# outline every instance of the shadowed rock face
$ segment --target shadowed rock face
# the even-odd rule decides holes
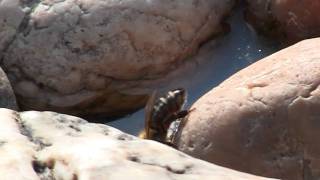
[[[76,117],[50,112],[43,112],[29,111],[20,113],[6,109],[0,109],[0,151],[1,155],[0,167],[1,179],[8,180],[15,179],[20,180],[37,180],[41,179],[46,180],[53,180],[57,179],[66,180],[82,179],[105,180],[132,179],[133,176],[137,179],[175,179],[188,180],[200,179],[243,180],[258,180],[269,179],[243,173],[214,165],[191,157],[174,149],[159,143],[152,141],[142,140],[105,125],[90,123],[82,119]]]
[[[53,110],[76,114],[87,114],[106,113],[110,116],[114,113],[120,114],[141,107],[146,99],[145,94],[137,95],[129,89],[139,88],[141,80],[155,80],[176,69],[182,64],[182,60],[196,51],[199,45],[221,31],[220,22],[233,5],[233,0],[222,1],[216,0],[164,0],[125,0],[90,0],[36,1],[2,0],[0,4],[0,22],[3,27],[0,31],[0,47],[0,56],[3,60],[3,66],[8,74],[20,103],[24,109]]]
[[[319,124],[320,114],[320,51],[320,39],[311,39],[299,43],[263,59],[240,71],[200,98],[191,108],[195,108],[185,120],[176,143],[178,149],[192,156],[220,165],[238,170],[263,176],[292,180],[311,179],[320,179],[320,164],[319,157],[320,149],[318,137],[320,128]]]
[[[16,110],[20,109],[18,108],[15,96],[10,83],[6,75],[2,69],[0,67],[0,108],[7,108],[15,110]]]
[[[319,15],[320,1],[310,0],[260,0],[258,1],[247,1],[248,5],[248,10],[246,16],[248,21],[257,28],[263,32],[268,34],[275,35],[284,39],[292,43],[307,38],[318,37],[320,33],[320,17]]]

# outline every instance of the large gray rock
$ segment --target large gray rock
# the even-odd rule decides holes
[[[250,180],[269,179],[247,174],[214,165],[191,157],[172,148],[153,141],[142,140],[105,125],[99,124],[88,123],[84,120],[76,117],[50,112],[41,112],[31,111],[20,113],[6,109],[0,109],[0,137],[1,141],[0,146],[0,172],[2,180],[37,180],[41,179],[48,180],[54,179],[65,180],[85,179],[88,180],[111,180],[132,179],[133,177],[140,180],[147,179],[167,179],[196,180],[200,179],[239,180]]]
[[[190,155],[219,165],[246,172],[263,176],[279,178],[290,180],[315,179],[320,179],[320,145],[318,137],[320,133],[320,50],[320,38],[304,41],[261,60],[240,71],[200,98],[197,102],[192,105],[193,110],[184,122],[184,126],[180,131],[176,142],[178,149]]]
[[[220,23],[233,5],[233,0],[222,1],[218,0],[124,0],[93,0],[33,1],[3,0],[0,5],[0,10],[6,9],[0,13],[0,22],[4,27],[0,32],[0,37],[6,37],[0,43],[0,54],[3,58],[3,67],[8,73],[20,103],[24,109],[52,110],[76,114],[114,113],[118,114],[141,107],[146,99],[145,94],[135,95],[130,90],[139,86],[142,80],[155,80],[174,70],[182,64],[183,59],[197,50],[198,46],[212,36],[222,31]]]

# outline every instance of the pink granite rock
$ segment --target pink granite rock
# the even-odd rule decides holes
[[[279,36],[291,42],[296,42],[303,39],[314,37],[318,37],[320,34],[320,15],[319,11],[320,5],[320,1],[316,0],[261,0],[257,1],[247,1],[248,5],[248,10],[246,16],[249,22],[259,29],[267,33]]]
[[[198,158],[223,166],[242,171],[263,176],[292,180],[315,179],[320,179],[320,145],[318,137],[320,133],[320,54],[320,38],[304,41],[274,54],[259,61],[240,71],[200,98],[191,108],[195,108],[185,120],[184,126],[180,132],[176,143],[179,150]]]
[[[222,31],[221,22],[233,5],[233,0],[222,1],[218,0],[152,0],[90,0],[34,1],[2,0],[0,4],[0,25],[5,28],[0,29],[0,46],[0,55],[3,59],[3,68],[7,71],[22,108],[27,109],[51,110],[74,114],[95,114],[104,113],[108,115],[119,115],[141,107],[146,101],[146,92],[140,95],[130,90],[139,86],[142,80],[156,80],[177,69],[183,62],[184,58],[194,53],[200,44]]]

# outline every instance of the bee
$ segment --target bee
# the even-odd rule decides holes
[[[183,88],[179,88],[174,90],[170,91],[163,97],[156,99],[156,92],[153,92],[148,101],[145,107],[145,126],[143,131],[138,136],[144,139],[151,139],[165,144],[172,145],[174,136],[179,126],[180,119],[186,116],[191,110],[182,110],[183,107],[186,101],[186,92]]]

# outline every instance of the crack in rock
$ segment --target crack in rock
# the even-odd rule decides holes
[[[40,179],[41,180],[54,180],[56,179],[53,173],[53,171],[52,167],[48,166],[49,165],[45,163],[37,160],[33,160],[35,161],[32,161],[32,166],[34,170],[37,174]]]
[[[29,26],[30,18],[31,13],[34,11],[38,4],[42,1],[38,0],[26,0],[22,1],[19,2],[22,2],[21,7],[25,13],[23,18],[19,25],[18,26],[15,33],[11,39],[5,45],[3,49],[1,50],[0,55],[0,62],[2,62],[4,57],[3,55],[6,53],[10,46],[16,39],[18,35],[18,34],[22,33],[25,37],[31,31],[31,27]]]
[[[168,171],[175,174],[186,174],[192,167],[192,165],[186,165],[182,168],[174,168],[169,165],[162,165],[158,164],[155,162],[156,163],[149,162],[145,162],[141,161],[141,159],[137,156],[139,155],[131,155],[127,157],[127,159],[133,162],[145,165],[155,166],[166,169]]]
[[[20,133],[28,138],[29,141],[36,145],[36,151],[39,151],[43,149],[52,145],[51,143],[45,142],[45,140],[41,137],[34,137],[33,134],[33,129],[29,126],[28,126],[21,120],[17,122],[20,130]],[[20,120],[20,117],[19,118]]]

